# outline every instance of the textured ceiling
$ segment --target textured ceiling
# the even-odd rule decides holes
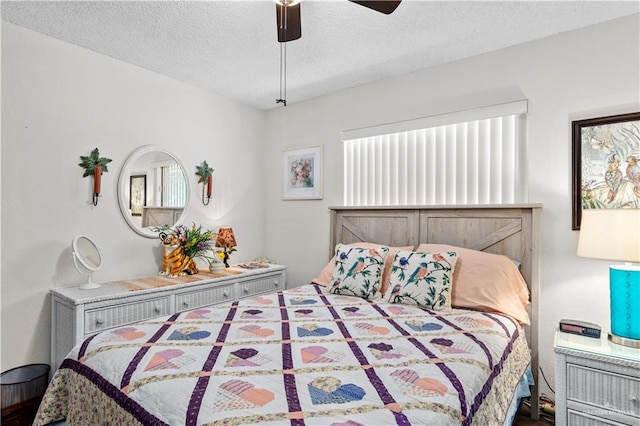
[[[640,12],[640,2],[636,1],[491,1],[429,1],[405,0],[392,15],[384,15],[344,0],[317,1],[302,0],[302,38],[287,44],[287,100],[289,104],[318,96],[559,33]],[[165,75],[262,109],[277,107],[275,99],[279,97],[280,47],[276,37],[276,15],[273,1],[68,1],[21,2],[3,0],[1,5],[3,20]]]

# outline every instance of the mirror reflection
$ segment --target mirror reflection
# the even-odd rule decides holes
[[[121,172],[118,187],[120,208],[125,219],[132,229],[141,235],[152,238],[157,238],[157,232],[152,230],[158,227],[171,226],[180,223],[188,205],[189,193],[186,172],[185,168],[175,156],[166,150],[149,145],[136,150],[125,163]]]

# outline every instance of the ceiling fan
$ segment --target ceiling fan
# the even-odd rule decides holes
[[[301,38],[301,25],[300,0],[276,0],[277,23],[278,41],[282,43],[295,40]],[[348,0],[352,2],[381,13],[390,14],[399,6],[401,0],[394,1],[380,0],[366,1]]]
[[[300,0],[276,0],[277,27],[278,41],[280,44],[280,96],[276,99],[276,103],[282,103],[285,107],[287,106],[286,93],[286,43],[301,38],[301,25]],[[384,14],[392,14],[402,1],[400,0],[348,0],[354,3]]]

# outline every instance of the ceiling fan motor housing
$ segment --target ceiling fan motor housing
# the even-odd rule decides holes
[[[301,38],[301,15],[300,8],[301,4],[300,0],[276,0],[277,29],[278,35],[278,42],[288,42]],[[401,0],[384,1],[378,0],[379,1],[348,0],[354,3],[384,14],[390,14],[395,11],[401,2]]]

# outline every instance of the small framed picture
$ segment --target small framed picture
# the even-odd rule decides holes
[[[572,122],[572,184],[573,190],[572,205],[572,230],[579,230],[583,209],[640,208],[640,112],[581,120]]]
[[[146,180],[147,176],[143,174],[141,175],[134,175],[130,176],[130,208],[132,216],[142,216],[143,207],[146,206]]]
[[[322,146],[312,147],[288,150],[284,150],[283,181],[283,200],[297,200],[322,199]]]

